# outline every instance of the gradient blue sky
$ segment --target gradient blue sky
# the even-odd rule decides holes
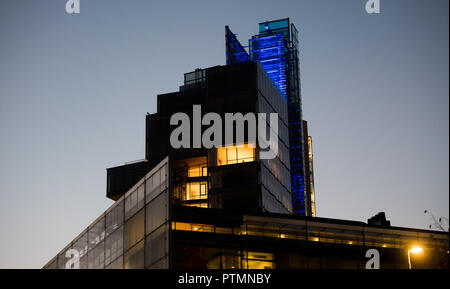
[[[65,0],[34,1],[18,0],[0,0],[0,268],[22,267],[35,268],[42,266],[107,208],[113,202],[105,198],[106,168],[144,157],[145,114],[156,112],[156,95],[177,90],[185,72],[225,63],[224,26],[228,24],[245,46],[249,37],[257,33],[257,22],[289,17],[299,30],[304,117],[309,123],[314,143],[317,212],[319,216],[363,221],[383,210],[394,226],[426,228],[431,221],[422,211],[427,208],[440,216],[448,216],[449,208],[449,0],[381,0],[381,15],[367,15],[364,10],[366,0],[224,1],[207,1],[81,0],[81,15],[65,14]]]

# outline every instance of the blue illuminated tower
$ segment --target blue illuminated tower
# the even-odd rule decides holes
[[[303,133],[299,63],[298,50],[298,32],[294,25],[287,18],[279,20],[264,22],[259,24],[259,34],[252,37],[249,41],[249,54],[239,42],[227,26],[226,29],[226,59],[228,65],[243,62],[250,61],[259,62],[288,105],[289,119],[289,143],[292,201],[294,214],[301,215],[308,215],[311,210],[307,210],[307,197],[309,193],[309,182],[306,181],[306,177],[310,174],[305,167],[305,162],[307,162],[308,155],[305,151],[305,140],[309,137]]]

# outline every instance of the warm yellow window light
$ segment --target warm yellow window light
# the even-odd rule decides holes
[[[201,166],[193,166],[188,168],[188,176],[189,178],[194,177],[203,177],[207,176],[207,168],[205,164],[205,166],[199,165]]]
[[[255,145],[251,143],[247,144],[240,144],[217,148],[217,165],[221,166],[222,165],[228,165],[247,162],[253,162],[255,159]]]
[[[207,199],[208,197],[207,183],[204,181],[200,182],[191,182],[186,185],[186,191],[185,195],[184,200],[194,200]]]
[[[188,170],[188,177],[199,177],[201,176],[200,171],[200,167],[196,166],[198,167],[190,167]]]

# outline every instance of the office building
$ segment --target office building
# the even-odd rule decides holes
[[[448,263],[448,234],[432,231],[392,227],[387,222],[369,223],[321,218],[316,217],[316,210],[313,168],[312,139],[308,134],[307,122],[302,118],[297,31],[288,19],[259,23],[259,33],[249,40],[248,53],[228,27],[225,28],[226,50],[226,65],[194,70],[186,74],[178,92],[157,95],[157,112],[146,116],[145,160],[107,169],[107,196],[116,202],[52,259],[44,268],[194,268],[253,269],[286,268],[366,268],[366,250],[373,249],[380,251],[380,268],[408,268],[408,260],[405,255],[412,245],[424,247],[423,258],[412,260],[415,268],[440,268]],[[213,112],[225,119],[227,113],[258,114],[276,113],[278,117],[278,152],[275,158],[261,159],[260,139],[254,140],[247,129],[244,135],[244,144],[237,141],[226,142],[224,126],[221,147],[205,148],[194,135],[195,126],[204,133],[209,127],[199,125],[195,110],[199,108],[201,116]],[[190,123],[189,148],[173,148],[169,137],[176,126],[170,124],[171,116],[181,112],[187,114]],[[267,131],[274,129],[271,122],[266,122]]]

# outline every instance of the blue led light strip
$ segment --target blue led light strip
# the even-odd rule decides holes
[[[259,37],[255,37],[249,40],[250,44],[250,49],[251,59],[260,63],[274,85],[276,86],[284,100],[287,102],[287,47],[285,39],[282,34],[272,35]]]
[[[248,54],[243,47],[239,42],[236,37],[231,31],[227,25],[226,28],[226,34],[225,32],[226,40],[226,61],[227,65],[235,64],[243,62],[247,62],[250,61],[249,55]]]

